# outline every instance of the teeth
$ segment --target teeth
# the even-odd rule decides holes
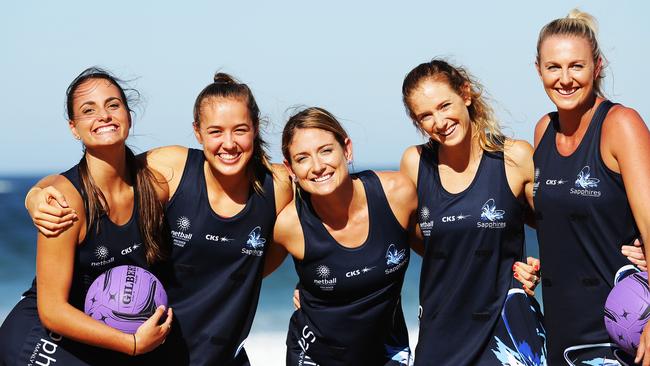
[[[230,154],[222,153],[218,155],[220,156],[219,157],[224,160],[232,160],[236,159],[239,155],[240,154]]]
[[[332,176],[332,174],[329,174],[313,179],[315,182],[320,182],[324,181],[328,179]]]
[[[577,89],[578,88],[573,88],[569,89],[557,89],[558,93],[562,95],[570,95],[574,93]]]
[[[100,134],[107,132],[111,132],[116,130],[116,127],[114,126],[103,126],[105,127],[101,127],[95,130],[95,133]]]
[[[454,125],[442,132],[438,132],[439,135],[443,136],[447,136],[454,132],[454,131],[457,126],[455,123]]]

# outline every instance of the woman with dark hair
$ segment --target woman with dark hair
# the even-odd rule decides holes
[[[165,186],[157,183],[160,179],[136,159],[125,143],[132,123],[129,101],[124,90],[117,79],[101,69],[92,68],[85,71],[74,80],[67,90],[67,109],[70,129],[74,137],[83,143],[84,152],[79,164],[53,179],[51,185],[67,197],[69,206],[77,212],[77,219],[56,237],[47,237],[39,233],[37,244],[36,278],[31,287],[5,320],[0,329],[0,360],[2,365],[46,364],[81,365],[143,363],[147,358],[128,358],[151,351],[163,342],[171,328],[172,314],[171,308],[167,310],[167,319],[158,326],[165,311],[162,306],[133,334],[126,334],[92,318],[82,311],[86,291],[94,279],[109,268],[126,264],[149,268],[167,257],[167,244],[163,238],[163,215],[159,200],[167,194]],[[124,246],[142,242],[141,249],[120,254]]]
[[[320,365],[324,366],[363,365],[410,365],[411,355],[401,304],[400,294],[409,258],[408,226],[417,205],[415,188],[408,178],[397,172],[378,172],[368,171],[350,174],[347,168],[352,159],[352,142],[335,117],[324,109],[312,107],[299,112],[290,118],[283,131],[282,144],[285,165],[297,186],[294,202],[286,207],[278,217],[274,233],[274,241],[284,247],[293,257],[300,282],[298,287],[300,307],[291,318],[287,340],[287,365]]]
[[[160,147],[142,155],[143,164],[162,175],[169,188],[169,194],[163,201],[172,242],[171,259],[173,270],[166,288],[179,325],[164,347],[171,349],[166,362],[176,365],[248,365],[249,361],[243,346],[250,330],[257,306],[263,274],[271,273],[285,258],[286,252],[271,243],[271,234],[276,216],[292,198],[291,185],[282,166],[269,163],[261,133],[260,111],[250,89],[226,73],[216,73],[213,82],[205,87],[196,98],[193,113],[193,127],[195,135],[203,150],[190,149],[179,146]],[[64,204],[65,200],[56,190],[46,188],[39,192],[28,195],[28,210],[41,231],[56,234],[66,223],[56,223],[58,216],[65,220],[70,212],[46,205],[50,197]],[[49,185],[46,181],[38,184],[42,187]]]
[[[554,365],[565,364],[599,364],[607,359],[608,364],[631,363],[608,337],[603,320],[605,298],[623,274],[635,270],[621,251],[621,243],[627,243],[640,236],[646,244],[650,239],[650,212],[647,203],[650,199],[650,134],[646,125],[635,110],[611,102],[605,98],[601,86],[605,61],[597,41],[595,19],[588,14],[573,9],[567,17],[553,20],[541,29],[537,44],[536,67],[544,88],[558,111],[542,116],[535,129],[535,205],[538,238],[543,269],[543,296],[548,338],[549,362]],[[645,326],[635,362],[643,361],[643,365],[650,365],[650,331]],[[609,313],[612,318],[625,315]]]
[[[405,78],[402,89],[404,105],[416,128],[430,139],[426,144],[409,147],[402,158],[401,169],[417,185],[419,229],[424,241],[424,252],[420,283],[420,331],[415,356],[415,365],[546,365],[545,333],[538,304],[524,292],[532,290],[520,286],[513,277],[513,264],[524,257],[524,223],[532,198],[533,180],[532,147],[524,141],[508,139],[504,136],[483,94],[481,85],[464,70],[445,61],[436,59],[416,66]]]

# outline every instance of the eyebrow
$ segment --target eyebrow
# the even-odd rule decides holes
[[[320,146],[316,149],[318,151],[326,147],[334,146],[334,144],[332,143],[328,143]],[[293,156],[294,158],[301,155],[307,154],[307,153],[303,151],[301,152],[295,153]]]
[[[98,104],[94,101],[85,101],[87,102],[83,102],[79,107],[79,110],[81,110],[84,106],[89,105],[94,106]],[[104,105],[105,104],[109,103],[115,100],[122,102],[121,98],[115,97],[110,97],[104,101]]]

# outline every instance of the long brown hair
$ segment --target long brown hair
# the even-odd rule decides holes
[[[201,109],[205,103],[211,103],[213,98],[217,98],[241,100],[246,104],[255,132],[252,162],[248,167],[250,173],[252,185],[257,193],[264,194],[263,190],[262,181],[264,174],[272,174],[272,170],[269,157],[266,149],[268,144],[262,139],[260,128],[260,124],[262,120],[260,110],[250,89],[246,84],[238,82],[235,78],[228,74],[217,71],[213,79],[213,83],[209,84],[200,92],[195,101],[193,110],[194,124],[195,129],[199,129],[201,118]]]
[[[127,170],[134,185],[134,198],[137,202],[138,212],[138,227],[144,246],[147,263],[152,264],[168,257],[168,248],[165,238],[165,224],[162,203],[158,200],[154,186],[155,176],[141,160],[137,159],[129,147],[125,145]],[[84,153],[78,165],[78,170],[82,188],[82,193],[87,219],[87,228],[91,228],[100,220],[102,216],[110,214],[110,208],[104,195],[96,185],[88,169],[84,146]],[[129,114],[130,123],[132,110],[128,104],[139,98],[139,93],[133,89],[121,87],[122,81],[103,69],[93,67],[85,70],[73,80],[66,92],[66,107],[69,120],[74,120],[73,102],[75,93],[79,86],[88,80],[99,79],[106,81],[117,87],[123,102]],[[97,224],[96,230],[100,229]]]
[[[461,96],[466,96],[468,88],[471,103],[468,109],[470,119],[475,125],[479,140],[480,147],[484,150],[490,152],[503,152],[503,145],[506,139],[491,107],[484,96],[483,86],[467,72],[464,68],[452,65],[446,61],[439,59],[434,59],[429,62],[420,64],[408,73],[403,82],[402,91],[404,105],[413,123],[418,130],[426,135],[416,118],[410,106],[410,98],[414,90],[425,80],[433,80],[447,83],[454,92]]]

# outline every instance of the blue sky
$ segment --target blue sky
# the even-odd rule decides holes
[[[614,100],[637,109],[646,122],[650,119],[647,65],[650,53],[649,3],[644,1],[546,1],[384,2],[318,1],[230,2],[208,1],[181,2],[127,1],[99,2],[83,1],[13,1],[4,5],[0,17],[0,99],[3,132],[0,136],[0,174],[41,174],[61,171],[78,162],[82,147],[70,135],[64,115],[64,95],[67,85],[81,71],[91,65],[104,66],[123,78],[138,78],[131,84],[139,89],[146,99],[129,142],[138,151],[170,144],[198,147],[191,130],[193,99],[211,79],[216,70],[227,71],[250,85],[269,124],[265,131],[275,162],[280,160],[279,144],[281,129],[294,105],[319,105],[337,115],[353,138],[356,166],[396,166],[405,147],[423,141],[412,126],[401,103],[401,85],[404,75],[416,65],[438,55],[465,66],[483,83],[495,102],[495,108],[510,135],[531,141],[534,122],[553,107],[543,91],[534,68],[535,45],[539,29],[550,20],[563,16],[574,6],[594,14],[600,23],[600,45],[609,61],[604,91]]]

